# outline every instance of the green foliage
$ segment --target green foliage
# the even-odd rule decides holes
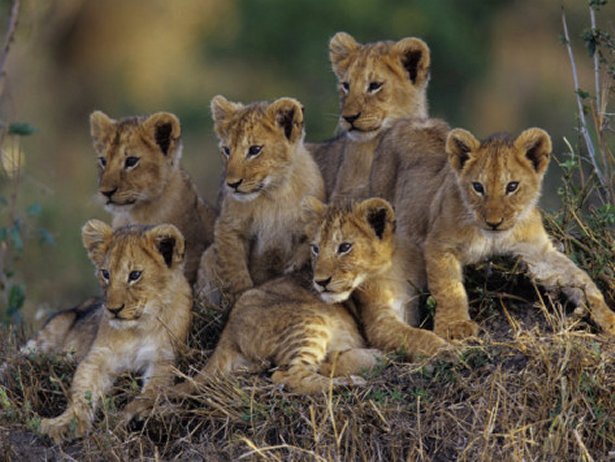
[[[9,125],[8,132],[9,135],[26,136],[33,134],[37,130],[33,126],[26,122],[14,122]]]

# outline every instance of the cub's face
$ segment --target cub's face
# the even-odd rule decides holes
[[[183,277],[184,238],[178,229],[172,225],[167,224],[155,226],[129,225],[113,231],[110,226],[98,220],[89,220],[82,229],[82,239],[89,256],[96,268],[96,274],[105,296],[106,316],[112,327],[121,328],[135,327],[157,316],[164,305],[161,301],[172,291],[171,282],[178,277]]]
[[[389,203],[382,199],[369,199],[357,204],[332,205],[326,206],[312,197],[306,200],[306,207],[312,214],[315,221],[320,222],[311,245],[313,274],[313,285],[325,303],[335,303],[345,301],[357,287],[374,275],[386,270],[390,267],[393,251],[393,236],[395,225],[394,213]]]
[[[97,155],[99,196],[110,213],[127,211],[139,203],[155,201],[159,199],[172,174],[176,170],[181,156],[180,127],[179,120],[171,113],[157,113],[147,118],[129,118],[118,121],[111,119],[99,110],[90,115],[91,134]]]
[[[290,98],[281,98],[270,104],[264,103],[256,103],[245,106],[239,103],[233,103],[220,96],[215,96],[212,101],[211,105],[215,131],[219,139],[219,144],[225,168],[225,185],[228,196],[237,201],[249,201],[272,192],[288,180],[298,146],[303,142],[303,109],[299,102]]]
[[[364,45],[358,43],[348,33],[340,32],[331,39],[329,47],[331,64],[338,81],[341,110],[339,125],[352,139],[369,139],[398,119],[406,117],[416,117],[423,118],[427,116],[426,90],[429,78],[430,58],[429,48],[422,40],[415,38],[406,38],[396,42],[383,41]]]
[[[448,135],[446,147],[450,162],[456,174],[462,197],[478,226],[486,233],[495,234],[512,229],[535,205],[539,197],[542,181],[549,162],[552,147],[549,135],[541,129],[531,128],[521,133],[516,139],[506,136],[493,136],[481,142],[470,133],[461,129],[452,130]]]

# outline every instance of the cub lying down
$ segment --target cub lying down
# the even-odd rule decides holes
[[[394,219],[392,207],[383,199],[369,199],[355,205],[326,206],[313,197],[306,201],[307,215],[315,219],[317,230],[312,246],[314,275],[313,282],[302,280],[301,275],[278,278],[246,292],[240,297],[233,308],[218,345],[204,369],[195,378],[175,387],[177,392],[192,392],[199,382],[214,374],[229,374],[242,369],[254,372],[266,369],[272,363],[278,367],[271,379],[299,393],[314,393],[328,389],[330,385],[356,384],[354,375],[374,366],[380,356],[379,350],[367,348],[367,345],[387,351],[402,350],[411,358],[417,354],[430,355],[446,343],[432,332],[410,327],[402,321],[398,309],[403,305],[395,298],[406,293],[396,289],[403,278],[397,274],[393,260],[393,237]],[[344,302],[354,296],[360,309],[355,314]],[[368,342],[363,339],[359,329],[360,324],[364,329]]]
[[[58,441],[68,437],[73,428],[77,437],[86,433],[91,426],[99,401],[109,389],[119,374],[129,371],[143,373],[144,384],[141,396],[127,405],[124,412],[127,419],[150,407],[160,389],[172,384],[172,369],[178,350],[186,341],[191,321],[192,296],[191,289],[183,273],[185,245],[183,236],[175,226],[167,224],[155,226],[130,225],[115,230],[99,220],[89,220],[82,229],[82,237],[89,256],[96,268],[99,281],[104,291],[104,306],[96,337],[89,351],[77,368],[73,381],[68,409],[61,416],[41,421],[41,432]]]

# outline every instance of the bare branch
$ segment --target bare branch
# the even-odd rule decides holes
[[[599,58],[599,54],[596,49],[593,54],[593,58],[595,87],[595,94],[596,108],[601,108],[600,101],[601,101],[600,96],[601,91],[600,84],[600,73]],[[591,32],[595,38],[597,33],[596,22],[596,17],[594,8],[590,5],[589,10],[590,10]],[[602,118],[599,113],[599,120],[602,121]],[[601,131],[601,126],[599,128]]]
[[[17,25],[20,8],[20,0],[13,0],[13,3],[5,36],[2,51],[0,55],[0,95],[2,94],[3,88],[3,84],[5,77],[5,68],[11,46]]]
[[[580,89],[577,72],[576,64],[572,48],[564,9],[562,7],[562,20],[565,42],[569,57],[575,90],[575,95],[577,103],[580,123],[580,128],[581,134],[585,142],[591,163],[593,167],[601,187],[602,188],[606,189],[606,183],[601,171],[597,163],[595,153],[595,149],[588,130],[580,94],[579,93]],[[599,187],[598,192],[602,203],[607,203]]]

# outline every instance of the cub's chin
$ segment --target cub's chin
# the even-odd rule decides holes
[[[330,304],[340,303],[345,301],[349,298],[351,293],[349,290],[345,292],[336,293],[330,292],[320,292],[319,295],[320,297],[325,303]]]
[[[347,131],[347,136],[350,140],[358,142],[363,142],[368,141],[376,137],[380,131],[380,127],[366,131],[359,130],[353,129]]]

